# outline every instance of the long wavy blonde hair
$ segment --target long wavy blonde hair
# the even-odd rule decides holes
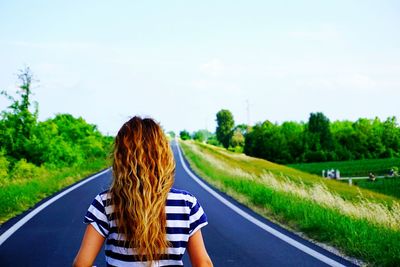
[[[169,244],[166,238],[166,218],[165,207],[168,194],[173,184],[175,168],[175,163],[171,149],[162,129],[154,120],[147,118],[133,117],[121,127],[115,139],[113,158],[113,181],[110,189],[111,197],[111,202],[114,206],[115,217],[117,221],[117,228],[119,233],[124,235],[126,242],[137,252],[137,256],[140,261],[152,262],[160,259],[161,255],[165,254]]]

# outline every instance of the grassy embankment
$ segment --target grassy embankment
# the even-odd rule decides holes
[[[314,174],[321,175],[322,170],[332,169],[339,169],[342,177],[367,176],[371,172],[377,175],[388,175],[389,170],[393,167],[397,167],[400,168],[400,158],[391,158],[387,159],[378,159],[332,162],[311,163],[297,164],[291,164],[287,166]],[[353,180],[354,185],[384,194],[400,198],[400,177],[394,178],[387,177],[383,179],[377,179],[376,181],[372,182],[368,180]]]
[[[87,162],[84,164],[78,166],[53,169],[42,167],[38,168],[32,173],[28,174],[24,177],[16,179],[4,179],[0,181],[0,197],[1,201],[0,210],[0,224],[32,207],[41,200],[76,182],[89,175],[108,167],[110,165],[108,160],[104,159],[99,159],[99,160]]]
[[[249,157],[242,154],[232,153],[220,148],[207,145],[189,142],[181,142],[181,146],[193,169],[210,183],[252,208],[257,212],[282,224],[296,231],[300,231],[315,240],[327,243],[338,248],[345,254],[362,259],[372,265],[381,266],[396,266],[400,260],[400,202],[394,198],[335,181],[322,179],[318,176],[302,172],[298,170],[263,160]]]

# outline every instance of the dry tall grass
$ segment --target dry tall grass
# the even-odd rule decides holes
[[[200,150],[197,145],[190,143],[186,143],[190,147],[192,151],[200,156],[211,165],[215,168],[220,170],[227,174],[238,178],[261,181],[266,186],[277,191],[288,193],[304,199],[310,200],[322,206],[336,210],[342,214],[357,218],[366,219],[372,223],[396,230],[400,230],[400,202],[393,202],[390,207],[384,204],[380,201],[375,202],[369,198],[365,198],[359,190],[358,201],[344,199],[339,195],[331,190],[322,183],[318,183],[311,185],[300,182],[296,182],[282,175],[282,177],[277,177],[277,175],[267,171],[259,175],[250,172],[240,167],[234,161],[246,159],[250,163],[250,158],[244,155],[238,154],[223,153],[228,159],[223,160],[210,153],[206,153]]]
[[[278,191],[281,191],[295,195],[304,199],[312,200],[320,205],[337,210],[341,213],[347,215],[357,218],[365,219],[373,223],[381,225],[396,230],[400,230],[400,203],[393,203],[391,208],[381,203],[375,202],[365,198],[364,199],[360,193],[359,202],[354,202],[344,199],[333,192],[329,191],[327,187],[322,183],[311,186],[307,186],[302,183],[295,183],[289,179],[277,179],[272,173],[264,173],[260,178],[266,186]]]

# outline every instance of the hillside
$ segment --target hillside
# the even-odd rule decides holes
[[[302,172],[292,168],[241,154],[233,153],[221,148],[198,143],[185,141],[180,144],[192,168],[207,181],[251,208],[257,212],[286,226],[293,230],[302,232],[311,238],[334,246],[348,255],[360,258],[373,265],[391,266],[400,261],[400,204],[395,198],[335,181],[322,179],[318,176]]]

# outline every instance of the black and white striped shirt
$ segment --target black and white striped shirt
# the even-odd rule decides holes
[[[152,266],[183,266],[182,258],[185,251],[189,237],[199,229],[207,224],[207,217],[199,203],[193,195],[186,191],[172,188],[168,195],[166,205],[167,229],[167,239],[173,245],[167,249],[167,254],[161,256],[160,261],[154,262]],[[102,236],[106,238],[105,251],[107,266],[147,266],[147,262],[140,262],[135,255],[135,251],[125,246],[123,236],[117,232],[117,228],[114,218],[113,207],[110,203],[110,194],[108,190],[96,196],[89,208],[85,217],[84,222],[93,226]]]

